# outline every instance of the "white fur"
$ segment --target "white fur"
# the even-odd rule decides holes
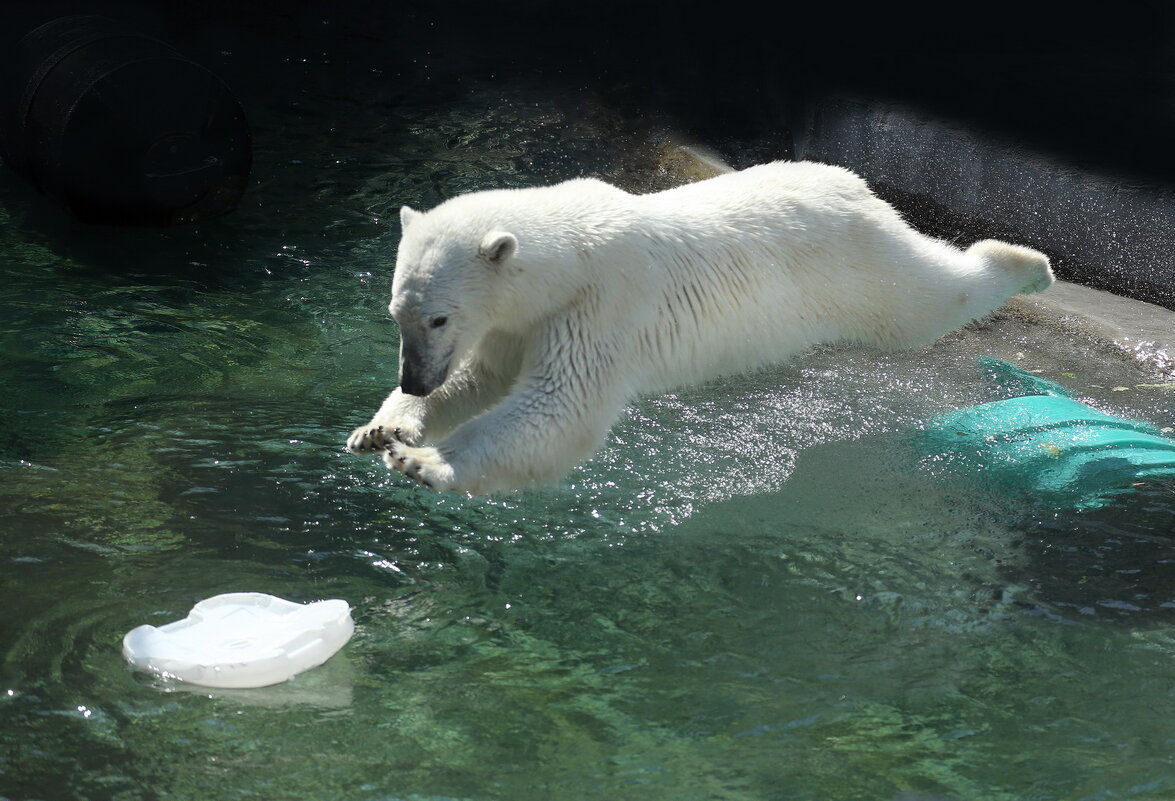
[[[423,214],[405,207],[390,309],[401,328],[401,384],[425,397],[394,390],[369,423],[353,432],[347,446],[356,453],[382,449],[389,465],[431,488],[483,493],[554,481],[597,449],[629,399],[784,360],[818,343],[856,342],[888,349],[922,346],[994,309],[1015,293],[1045,290],[1053,281],[1047,258],[1034,250],[989,240],[962,250],[914,231],[856,175],[839,167],[803,162],[775,162],[658,193],[637,196],[589,178],[541,188],[486,191],[456,197]]]

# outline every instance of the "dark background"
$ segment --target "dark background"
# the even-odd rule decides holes
[[[597,95],[629,120],[666,119],[684,135],[717,146],[732,163],[792,156],[837,160],[865,175],[878,191],[931,233],[946,236],[1014,236],[1024,208],[988,215],[985,208],[1022,190],[1017,166],[984,167],[997,153],[982,143],[990,141],[1054,158],[1071,175],[1058,182],[1052,174],[1035,183],[1037,193],[1056,192],[1058,209],[1077,185],[1089,197],[1045,227],[1020,231],[1019,240],[1047,249],[1060,275],[1175,308],[1172,225],[1175,221],[1175,3],[1145,2],[1110,5],[1004,3],[962,4],[773,4],[769,11],[741,4],[519,2],[378,2],[374,0],[230,2],[72,2],[9,2],[0,7],[0,29],[10,42],[45,20],[69,13],[102,13],[162,38],[218,74],[240,97],[247,113],[260,103],[295,102],[307,91],[386,103],[402,98],[440,102],[476,83],[528,82]],[[864,97],[874,109],[915,108],[914,128],[943,119],[972,133],[979,145],[964,152],[940,137],[917,152],[902,152],[914,130],[883,130],[875,115],[854,122],[870,142],[891,139],[885,165],[839,141],[799,146],[826,100],[841,93]],[[988,193],[969,207],[900,177],[966,161],[974,163]],[[300,62],[314,61],[313,72],[296,68]],[[740,152],[739,142],[760,144]]]
[[[1175,180],[1175,4],[1160,2],[1108,5],[1005,3],[937,4],[773,4],[769,12],[735,4],[521,2],[381,2],[358,0],[331,2],[18,2],[3,4],[4,33],[10,42],[38,23],[66,13],[101,13],[129,21],[207,63],[220,45],[273,51],[255,57],[325,52],[332,56],[339,91],[347,91],[349,70],[381,67],[393,81],[427,80],[437,93],[471,79],[532,80],[593,88],[627,104],[625,110],[668,112],[701,138],[776,133],[805,99],[830,89],[844,89],[915,104],[1025,139],[1087,167],[1122,171],[1153,180]],[[297,91],[295,86],[249,86],[249,74],[223,76],[239,91]]]

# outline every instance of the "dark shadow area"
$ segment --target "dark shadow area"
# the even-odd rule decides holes
[[[250,186],[266,181],[266,148],[276,141],[287,147],[311,129],[359,135],[366,124],[375,138],[382,120],[406,103],[442,104],[476,89],[529,85],[600,100],[628,127],[661,125],[716,148],[737,168],[772,158],[810,158],[843,164],[857,171],[924,230],[959,241],[994,234],[1040,247],[1050,255],[1062,277],[1173,308],[1169,259],[1175,176],[1175,6],[1161,2],[1134,3],[1111,11],[996,3],[948,15],[936,4],[868,8],[726,5],[703,10],[665,4],[520,2],[505,6],[468,1],[440,4],[348,0],[327,4],[302,0],[241,3],[54,0],[5,4],[0,11],[0,44],[7,46],[37,25],[66,14],[103,13],[164,41],[218,77],[239,97],[260,155]],[[1037,156],[1055,165],[1034,173]],[[842,96],[863,99],[855,106],[842,104]]]
[[[1028,582],[1036,598],[1070,622],[1089,619],[1137,624],[1141,620],[1170,620],[1175,613],[1175,543],[1170,527],[1171,498],[1175,487],[1170,481],[1145,482],[1102,508],[1080,512],[1062,512],[1051,517],[1043,516],[1027,529],[1023,547],[1032,567],[1027,579],[1023,574],[1015,580]]]
[[[862,8],[777,6],[770,10],[739,4],[699,10],[665,4],[520,2],[506,6],[465,1],[441,4],[389,3],[366,0],[232,3],[225,0],[188,3],[71,1],[5,4],[3,29],[9,38],[61,13],[101,13],[134,23],[148,33],[165,38],[215,70],[243,95],[297,90],[296,85],[275,85],[249,65],[307,58],[331,60],[336,93],[354,92],[375,69],[401,92],[445,92],[473,80],[531,80],[606,91],[634,113],[666,112],[699,138],[723,139],[776,133],[810,96],[844,90],[912,104],[1032,143],[1085,167],[1127,172],[1151,179],[1175,179],[1175,161],[1167,152],[1175,130],[1175,7],[1163,2],[1139,2],[1109,11],[1096,7],[1036,8],[1029,4],[995,3],[947,16],[940,5],[923,4]],[[235,53],[231,63],[218,55],[225,50]]]

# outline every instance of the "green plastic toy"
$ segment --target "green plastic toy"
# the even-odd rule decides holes
[[[981,477],[985,481],[1019,490],[1041,501],[1080,508],[1097,508],[1146,481],[1175,478],[1175,440],[1165,437],[1154,424],[1103,413],[1071,398],[1063,387],[1002,361],[981,357],[980,362],[1005,390],[1027,394],[957,410],[931,420],[924,432],[928,464],[945,466],[948,473]]]

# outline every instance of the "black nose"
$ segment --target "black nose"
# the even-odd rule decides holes
[[[400,385],[400,389],[404,394],[423,397],[431,393],[434,388],[414,379],[401,378]]]
[[[400,368],[400,389],[405,394],[422,397],[427,396],[435,389],[435,385],[425,379],[411,366],[410,362],[403,361]]]

